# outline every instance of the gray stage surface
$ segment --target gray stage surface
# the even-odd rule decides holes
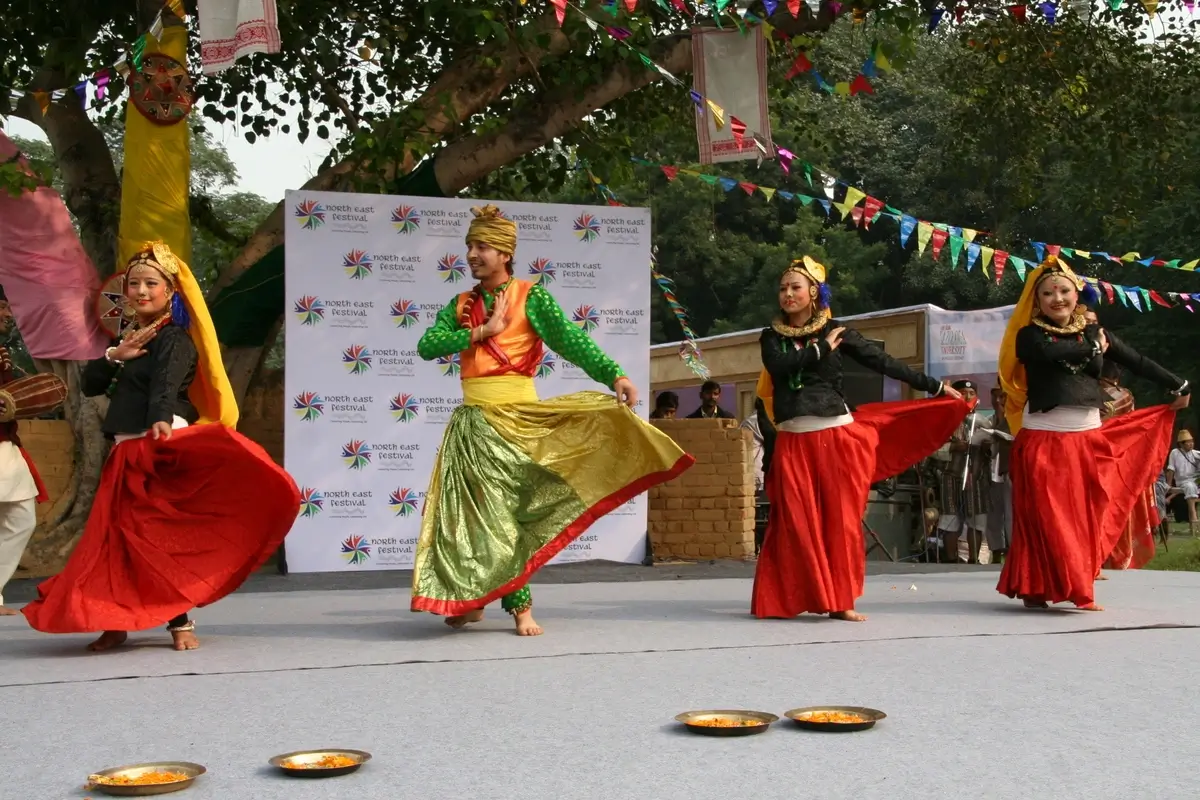
[[[133,635],[132,646],[109,654],[85,654],[86,637],[37,635],[18,619],[0,619],[0,800],[79,798],[88,772],[134,761],[177,759],[203,762],[210,772],[181,797],[209,800],[339,798],[490,800],[798,797],[863,798],[1174,798],[1194,795],[1192,774],[1200,749],[1200,712],[1192,702],[1200,653],[1200,574],[1158,572],[1114,573],[1098,590],[1107,612],[1029,612],[994,593],[994,572],[871,576],[860,609],[872,617],[863,625],[810,617],[789,621],[756,621],[747,616],[750,582],[743,579],[537,585],[534,604],[547,635],[520,640],[498,608],[473,630],[451,632],[436,617],[408,613],[406,590],[239,593],[197,614],[202,651],[173,653],[163,630]],[[748,708],[774,712],[821,703],[869,705],[890,714],[875,730],[859,734],[812,735],[778,723],[765,735],[731,740],[681,734],[671,717],[696,708]],[[376,759],[355,775],[323,782],[277,778],[263,765],[271,754],[318,746],[371,750]]]

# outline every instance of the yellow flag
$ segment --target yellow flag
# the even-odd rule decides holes
[[[838,209],[841,214],[843,221],[853,208],[852,204],[844,203],[833,203],[834,207]]]
[[[1090,251],[1075,250],[1076,255],[1085,260],[1091,259],[1092,256]]]
[[[849,82],[843,81],[835,83],[834,89],[836,94],[843,95],[849,95],[850,86]]]
[[[927,222],[919,222],[917,231],[919,255],[923,255],[925,249],[930,241],[933,229],[931,224]]]
[[[994,249],[983,245],[980,249],[981,251],[981,257],[982,269],[985,276],[989,276],[988,268],[993,259],[994,253]]]
[[[1179,268],[1186,271],[1194,271],[1199,264],[1200,266],[1200,259],[1195,259],[1183,265]]]
[[[846,195],[844,201],[847,205],[852,207],[857,205],[865,196],[865,192],[853,187],[848,187],[846,191]]]
[[[977,231],[969,228],[964,228],[962,237],[967,243],[973,242],[977,234]]]
[[[1150,18],[1154,18],[1156,16],[1156,12],[1158,5],[1158,0],[1142,0],[1144,6]]]
[[[881,48],[877,48],[875,54],[875,64],[877,68],[882,71],[892,71],[892,66]]]
[[[724,110],[711,100],[706,99],[706,103],[712,114],[717,130],[721,129],[725,126]]]
[[[769,203],[772,199],[774,194],[775,194],[776,190],[775,188],[767,187],[761,187],[760,185],[759,189],[763,194],[766,198]]]
[[[1136,261],[1140,259],[1140,254],[1136,252],[1130,252],[1122,256],[1120,260],[1127,262],[1131,262]]]
[[[47,112],[49,107],[50,99],[46,92],[38,91],[32,92],[32,94],[40,109],[44,117]]]

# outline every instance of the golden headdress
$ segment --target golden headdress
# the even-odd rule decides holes
[[[481,208],[475,206],[471,210],[475,217],[470,224],[465,240],[468,245],[473,241],[488,245],[500,252],[511,255],[515,254],[517,243],[517,226],[515,222],[505,217],[497,206],[490,204]]]
[[[795,272],[805,276],[811,281],[817,284],[822,285],[826,283],[827,272],[825,267],[807,255],[799,259],[793,260],[789,266],[783,273],[785,275],[789,272]]]
[[[164,242],[146,242],[131,259],[125,273],[137,266],[151,266],[163,273],[171,283],[175,293],[172,299],[172,318],[187,330],[197,350],[198,357],[196,374],[189,391],[189,398],[199,413],[198,424],[219,423],[233,429],[237,425],[239,413],[233,391],[224,368],[215,329],[201,290],[187,264],[176,256]]]
[[[1048,256],[1027,278],[1021,295],[1008,322],[999,353],[999,377],[1006,396],[1005,414],[1014,435],[1021,430],[1028,389],[1025,369],[1016,354],[1016,336],[1021,329],[1031,324],[1038,311],[1036,295],[1038,285],[1045,279],[1056,276],[1068,278],[1081,292],[1087,286],[1086,282],[1072,270],[1068,264],[1054,254]]]

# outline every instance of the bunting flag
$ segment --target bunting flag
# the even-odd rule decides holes
[[[1007,261],[1009,257],[1008,253],[1004,251],[995,251],[994,256],[994,261],[995,281],[998,285],[1001,283]]]
[[[931,226],[933,244],[932,251],[932,256],[935,261],[939,259],[942,249],[946,243],[949,236],[948,232],[939,228],[934,228]]]

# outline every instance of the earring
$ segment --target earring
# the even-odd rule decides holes
[[[818,295],[818,290],[816,287],[810,286],[810,296],[812,299],[816,299]]]
[[[123,307],[122,314],[126,319],[132,319],[137,315],[134,309],[126,303],[123,303]]]

